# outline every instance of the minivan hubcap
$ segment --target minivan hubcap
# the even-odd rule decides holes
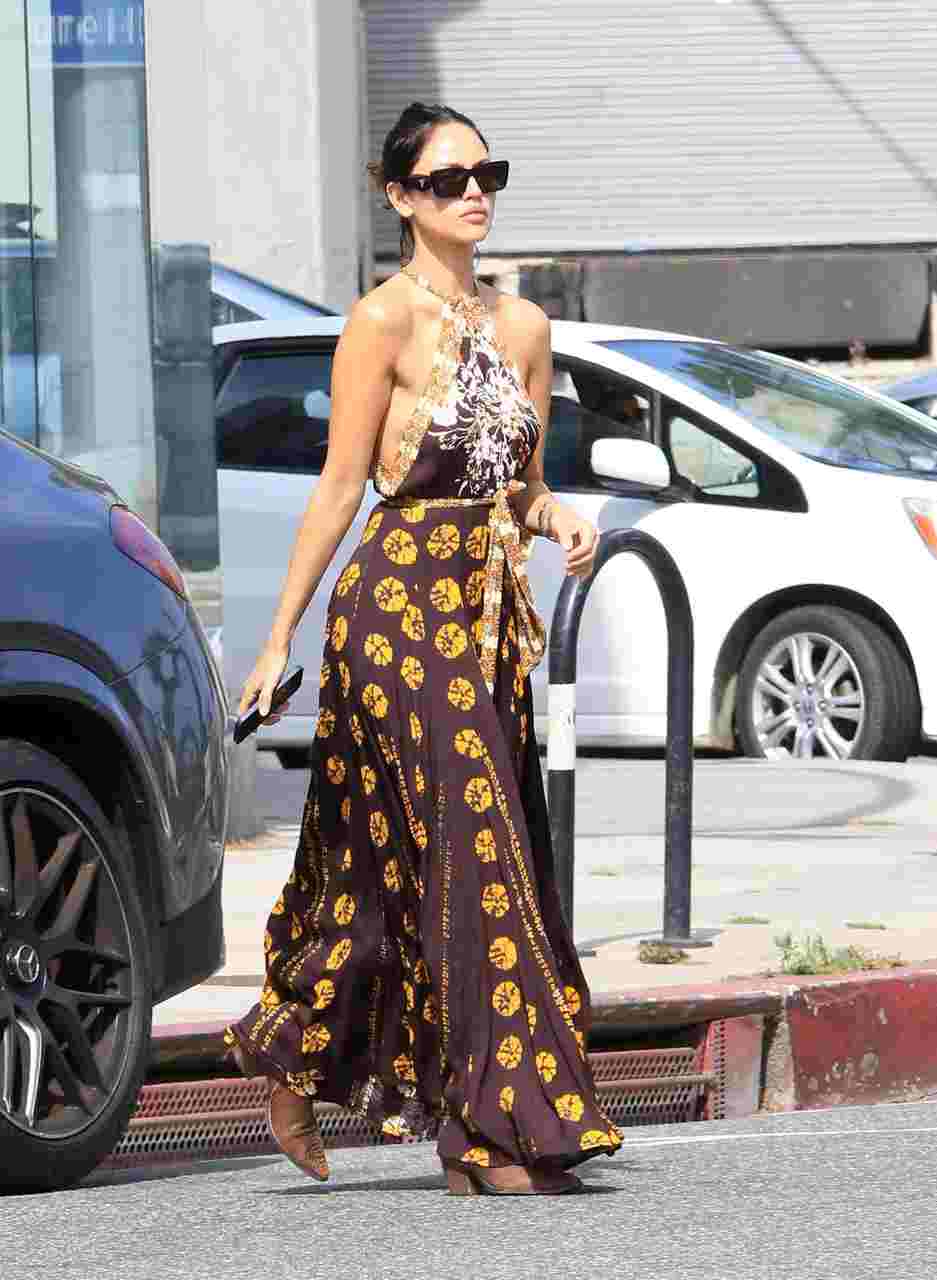
[[[0,1116],[34,1136],[62,1139],[80,1132],[102,1112],[118,1083],[129,1052],[129,1023],[132,1005],[132,943],[118,888],[92,833],[60,799],[29,785],[0,789]]]
[[[811,758],[816,756],[843,759],[851,755],[864,726],[866,711],[865,695],[858,669],[848,652],[832,638],[811,631],[788,636],[772,648],[760,664],[752,697],[751,714],[758,741],[767,758]]]

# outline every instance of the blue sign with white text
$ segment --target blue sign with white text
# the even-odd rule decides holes
[[[33,56],[45,51],[56,68],[75,67],[144,67],[144,4],[142,0],[52,0],[49,14],[30,17],[30,40]]]

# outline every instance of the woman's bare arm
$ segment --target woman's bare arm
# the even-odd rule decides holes
[[[244,687],[239,709],[242,713],[258,699],[261,714],[267,715],[273,690],[286,665],[293,635],[320,581],[360,506],[378,433],[386,415],[394,383],[394,371],[402,339],[402,318],[395,310],[374,299],[364,299],[354,307],[338,344],[333,365],[327,457],[320,479],[307,504],[294,544],[267,643]]]

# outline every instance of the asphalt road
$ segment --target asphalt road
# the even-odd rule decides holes
[[[50,1195],[7,1199],[0,1204],[3,1280],[261,1280],[584,1280],[607,1276],[632,1280],[933,1280],[937,1260],[931,1217],[937,1207],[933,1172],[937,1155],[937,1104],[923,1103],[793,1114],[752,1120],[629,1130],[623,1154],[584,1165],[585,1195],[558,1199],[457,1199],[446,1196],[431,1146],[335,1151],[332,1182],[323,1186],[308,1181],[281,1157],[95,1176],[82,1188]]]

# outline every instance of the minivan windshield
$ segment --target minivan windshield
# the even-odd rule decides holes
[[[755,426],[805,456],[827,464],[870,471],[909,474],[937,479],[937,431],[922,414],[897,403],[883,403],[859,390],[766,354],[701,342],[666,339],[618,339],[598,344],[652,366],[737,412]]]

